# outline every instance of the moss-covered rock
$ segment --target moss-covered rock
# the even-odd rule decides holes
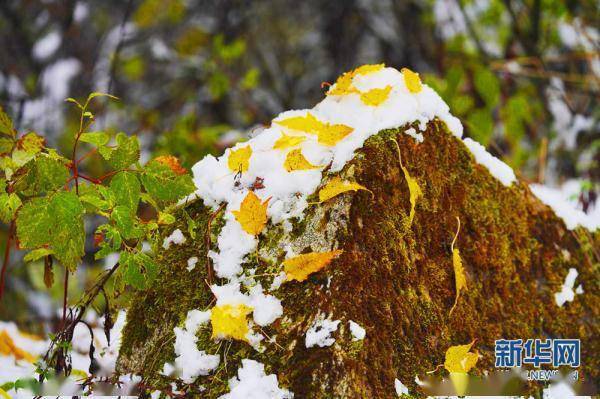
[[[212,375],[200,378],[189,392],[191,397],[200,384],[206,388],[201,397],[214,398],[228,391],[227,380],[235,375],[242,358],[252,358],[265,364],[267,372],[277,374],[280,385],[291,390],[297,398],[394,398],[394,378],[398,378],[413,392],[420,392],[413,378],[442,365],[447,347],[476,341],[475,348],[482,356],[474,371],[494,370],[494,340],[501,338],[581,338],[582,357],[581,378],[597,381],[600,359],[598,314],[600,301],[598,253],[600,234],[578,229],[571,231],[520,182],[506,188],[475,160],[461,141],[449,133],[442,122],[430,122],[421,144],[402,132],[406,127],[383,131],[371,138],[340,174],[369,188],[372,192],[345,193],[322,204],[311,205],[302,221],[294,223],[291,233],[278,226],[271,226],[261,235],[258,253],[250,257],[245,268],[255,268],[263,287],[269,287],[284,258],[286,245],[300,253],[341,249],[344,254],[304,282],[286,282],[274,294],[282,300],[285,315],[262,331],[268,337],[277,339],[260,354],[244,342],[215,342],[210,339],[210,327],[200,332],[199,348],[211,353],[222,353],[222,366]],[[165,361],[173,361],[174,327],[182,323],[189,309],[209,309],[213,298],[206,282],[207,225],[212,213],[198,201],[181,209],[177,227],[187,233],[186,212],[198,225],[196,238],[158,254],[162,270],[153,287],[138,294],[128,314],[118,366],[120,371],[141,374],[149,386],[159,388],[168,384],[159,373]],[[334,346],[305,348],[305,333],[319,311],[341,321]],[[468,289],[463,292],[454,311],[449,315],[456,293],[450,245],[457,227],[457,216],[463,224],[457,241],[466,271]],[[577,268],[585,292],[560,308],[553,301],[570,267]],[[424,194],[417,202],[415,220],[409,225],[409,192],[393,138],[399,143],[403,163],[419,184]],[[368,331],[363,341],[352,341],[347,321],[357,322]],[[213,247],[220,227],[218,216],[211,225],[210,240]],[[202,259],[191,273],[186,269],[187,259],[193,255]]]

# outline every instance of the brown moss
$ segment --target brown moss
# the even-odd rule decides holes
[[[493,345],[496,338],[539,338],[554,337],[581,338],[583,359],[580,372],[586,379],[598,379],[598,317],[599,308],[598,247],[600,237],[581,230],[571,231],[522,184],[505,187],[474,161],[468,149],[439,122],[429,124],[424,143],[418,144],[400,129],[386,130],[370,138],[352,162],[340,173],[368,187],[373,193],[344,194],[321,205],[310,207],[304,220],[295,224],[290,235],[277,226],[269,229],[259,244],[259,259],[252,255],[247,266],[256,268],[256,274],[271,274],[280,270],[284,244],[293,245],[298,252],[339,248],[345,251],[327,270],[316,273],[303,283],[286,283],[276,292],[284,307],[285,315],[263,331],[270,336],[276,336],[277,344],[270,344],[262,354],[241,343],[232,343],[227,352],[227,369],[221,368],[216,375],[200,378],[198,382],[209,388],[203,397],[214,398],[227,391],[226,380],[235,374],[241,358],[250,357],[266,364],[267,371],[277,373],[281,385],[288,387],[300,398],[394,398],[394,378],[400,378],[412,392],[419,392],[413,378],[442,364],[446,348],[476,340],[476,349],[483,355],[475,372],[493,369]],[[157,371],[173,357],[172,328],[183,321],[187,310],[208,308],[211,298],[204,280],[206,274],[203,259],[206,252],[202,233],[193,243],[163,252],[161,275],[155,287],[139,295],[129,313],[119,368],[140,373],[150,381],[160,381]],[[342,320],[333,347],[305,349],[304,334],[318,311]],[[462,227],[457,241],[467,273],[468,285],[451,317],[448,313],[456,297],[450,245],[456,229],[456,217],[460,218]],[[558,290],[571,266],[577,268],[585,293],[558,309],[552,295]],[[399,167],[397,150],[391,139],[398,140],[404,164],[423,190],[412,226],[408,226],[409,194],[404,176]],[[368,330],[364,342],[352,343],[346,325],[351,318]],[[188,207],[203,232],[210,212],[197,203]],[[200,338],[200,346],[214,354],[219,345],[211,341],[206,331]],[[200,255],[201,261],[191,274],[184,268],[187,258]],[[268,287],[272,278],[260,277],[263,287]]]

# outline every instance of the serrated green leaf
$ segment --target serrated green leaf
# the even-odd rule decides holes
[[[139,161],[140,151],[139,146],[139,142],[136,136],[127,136],[123,133],[119,133],[116,137],[117,146],[108,159],[109,164],[116,170],[124,169]]]
[[[27,262],[32,262],[37,260],[43,257],[53,254],[52,250],[48,248],[39,248],[30,252],[26,255],[24,256],[24,260]]]
[[[174,202],[190,194],[196,189],[190,174],[180,175],[173,172],[168,166],[156,161],[151,161],[146,166],[144,172],[140,175],[140,179],[146,190],[154,199],[164,202]]]
[[[1,106],[0,107],[0,133],[8,135],[12,137],[16,137],[16,132],[13,125],[12,121],[9,116],[5,113]]]
[[[125,172],[120,172],[113,176],[110,183],[110,187],[115,196],[116,204],[125,206],[132,210],[134,214],[137,210],[140,199],[141,185],[135,173],[123,171]]]
[[[138,223],[134,213],[131,208],[121,205],[114,208],[111,214],[111,220],[113,221],[121,236],[126,239],[130,239],[139,238],[143,234],[143,230],[138,226]]]
[[[22,204],[20,197],[15,193],[11,193],[9,194],[4,192],[0,194],[0,220],[7,224],[13,219],[17,210]]]
[[[56,258],[60,262],[71,271],[75,270],[77,266],[84,254],[85,233],[83,221],[84,208],[75,192],[67,191],[69,192],[59,192],[52,196],[48,208],[53,224],[51,230],[50,242]]]
[[[106,146],[102,146],[98,147],[98,152],[104,159],[108,161],[111,157],[114,151],[114,149],[110,147]]]
[[[136,255],[136,259],[139,264],[143,266],[147,282],[151,282],[155,279],[158,274],[158,265],[154,259],[146,253],[138,252]]]
[[[16,220],[17,234],[20,247],[26,249],[32,249],[46,245],[50,242],[50,233],[52,225],[52,221],[51,216],[48,211],[49,202],[48,198],[34,198],[25,203],[18,212]]]
[[[123,268],[123,276],[125,283],[137,289],[143,289],[145,285],[144,282],[144,277],[141,271],[141,265],[133,254],[126,251],[122,251],[120,255],[120,267]]]
[[[107,144],[110,140],[110,135],[104,132],[87,132],[80,135],[80,141],[92,144],[98,146],[103,146]]]
[[[18,180],[15,185],[16,190],[20,191],[29,196],[37,195],[55,190],[63,186],[69,180],[69,171],[65,164],[60,161],[42,154],[34,159],[28,164],[29,168],[23,178]]]
[[[21,137],[18,141],[18,148],[30,154],[34,155],[40,152],[44,147],[45,139],[41,136],[34,132],[30,132]]]
[[[0,137],[0,154],[7,154],[11,152],[13,148],[15,143],[13,139],[5,137]]]

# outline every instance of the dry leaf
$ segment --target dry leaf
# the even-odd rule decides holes
[[[326,201],[342,193],[349,191],[353,191],[364,190],[368,191],[372,193],[369,189],[357,183],[343,181],[340,177],[335,177],[328,182],[319,192],[319,201],[322,202]]]
[[[422,84],[418,73],[416,73],[407,68],[402,68],[401,72],[403,73],[405,84],[408,89],[411,93],[419,93],[422,89]]]
[[[212,327],[212,338],[225,339],[231,338],[244,341],[247,341],[246,335],[248,334],[249,330],[247,319],[247,315],[252,312],[252,308],[244,304],[235,305],[225,304],[227,305],[216,306],[211,309],[211,314],[210,318]]]
[[[180,162],[178,158],[174,156],[168,155],[161,156],[155,157],[155,161],[167,166],[177,175],[183,175],[187,173],[187,170],[183,167],[182,167]]]
[[[287,118],[279,121],[274,122],[289,129],[296,130],[306,132],[312,134],[318,134],[319,130],[323,128],[323,123],[311,114],[309,112],[304,116],[300,116]]]
[[[282,133],[282,135],[275,143],[273,147],[275,149],[285,149],[294,147],[306,140],[306,136],[293,136]]]
[[[13,355],[17,361],[23,359],[31,363],[35,362],[36,358],[35,356],[19,348],[15,345],[13,340],[6,330],[2,330],[0,333],[0,354],[7,356]]]
[[[304,170],[318,169],[321,167],[312,164],[304,157],[300,149],[296,149],[289,152],[286,157],[284,164],[284,168],[289,172],[293,171]]]
[[[372,89],[366,92],[361,93],[360,100],[365,104],[371,106],[377,106],[386,101],[389,96],[392,87],[389,85],[384,88],[378,88]]]
[[[397,148],[400,166],[404,174],[409,190],[409,199],[411,206],[409,217],[409,227],[411,226],[414,218],[415,212],[416,203],[419,198],[423,195],[422,191],[416,180],[410,175],[408,171],[404,166],[401,159],[401,154],[399,145],[396,140],[392,139],[393,140]]]
[[[344,251],[340,250],[333,251],[320,253],[311,253],[299,255],[292,258],[286,259],[283,263],[287,281],[295,280],[300,281],[304,281],[311,274],[320,270],[329,264],[332,260],[340,255]]]
[[[455,236],[453,240],[451,245],[453,266],[455,277],[456,294],[455,301],[451,309],[449,314],[451,314],[456,306],[460,295],[461,290],[467,288],[467,283],[466,276],[464,268],[460,254],[459,249],[454,246],[458,236],[460,229],[460,220],[457,216],[458,224],[458,228]]]
[[[229,155],[228,160],[228,166],[230,170],[237,173],[242,172],[246,172],[249,167],[249,161],[252,154],[252,149],[249,145],[236,150],[232,150]]]
[[[263,230],[267,222],[267,206],[270,198],[261,203],[259,197],[250,190],[240,205],[240,210],[232,212],[235,218],[240,224],[243,230],[252,235],[256,236]]]
[[[452,346],[446,350],[444,368],[452,373],[466,373],[475,366],[479,357],[478,353],[469,352],[474,342],[474,341],[469,344],[463,345]]]
[[[328,146],[332,146],[336,144],[348,135],[353,132],[353,128],[346,125],[340,124],[336,124],[332,125],[328,124],[324,124],[324,125],[318,132],[318,140],[319,144]]]

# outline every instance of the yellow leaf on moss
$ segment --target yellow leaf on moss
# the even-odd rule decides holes
[[[352,191],[365,190],[371,192],[370,190],[363,186],[357,183],[344,181],[340,177],[335,177],[328,182],[319,192],[319,201],[322,202],[326,201],[340,194],[348,191]]]
[[[455,245],[460,229],[460,220],[457,216],[458,224],[458,228],[455,236],[451,244],[453,268],[455,276],[455,282],[456,292],[455,301],[450,311],[450,315],[452,313],[458,302],[460,296],[461,290],[467,288],[467,283],[465,271],[460,255],[460,251]]]
[[[237,173],[240,172],[246,172],[249,167],[249,161],[252,154],[252,149],[249,145],[236,150],[232,150],[229,155],[228,160],[228,166],[230,170]]]
[[[376,72],[381,70],[385,67],[385,63],[380,63],[382,64],[369,64],[363,65],[355,69],[353,72],[354,75],[364,75]]]
[[[12,399],[12,398],[6,391],[1,388],[0,389],[0,397],[4,399]]]
[[[309,112],[304,116],[297,116],[288,118],[274,122],[289,129],[296,130],[306,132],[312,134],[318,134],[318,131],[323,128],[324,124],[311,114]]]
[[[319,144],[328,146],[332,146],[336,144],[341,140],[353,132],[353,128],[346,125],[340,124],[325,124],[318,132],[318,140]]]
[[[285,149],[294,147],[306,140],[306,136],[296,136],[286,135],[284,132],[281,137],[276,141],[273,147],[275,149]]]
[[[417,200],[423,195],[422,191],[416,180],[410,175],[407,169],[402,165],[401,165],[409,190],[409,198],[411,206],[409,217],[409,226],[412,225],[415,213],[415,209]]]
[[[240,205],[240,210],[232,212],[235,218],[240,224],[243,230],[252,235],[256,236],[263,230],[267,222],[267,206],[270,198],[261,203],[260,199],[250,190]]]
[[[466,373],[474,367],[478,361],[479,355],[478,353],[469,352],[474,342],[474,341],[469,344],[463,345],[452,346],[446,350],[444,368],[451,373]]]
[[[377,106],[386,101],[388,98],[392,87],[389,85],[384,88],[378,88],[372,89],[366,92],[361,93],[360,100],[365,104],[371,106]]]
[[[416,73],[407,68],[402,68],[401,72],[403,73],[405,84],[408,89],[411,93],[419,93],[422,89],[422,84],[418,73]]]
[[[235,305],[225,304],[227,305],[216,306],[211,309],[211,314],[210,318],[212,327],[212,338],[225,339],[231,338],[243,341],[247,341],[246,335],[248,334],[249,330],[247,316],[252,310],[252,308],[244,304]]]
[[[340,250],[336,250],[334,251],[319,253],[311,253],[299,255],[285,260],[283,263],[287,281],[295,280],[300,281],[304,281],[311,274],[320,270],[329,264],[332,260],[340,255],[344,251]]]
[[[23,350],[16,346],[12,338],[5,329],[0,332],[0,354],[7,356],[13,355],[17,361],[23,359],[31,363],[35,362],[36,356],[33,355],[24,350]]]
[[[312,164],[304,157],[300,149],[296,149],[291,151],[288,153],[284,162],[284,168],[289,172],[301,170],[319,169],[321,167]]]

